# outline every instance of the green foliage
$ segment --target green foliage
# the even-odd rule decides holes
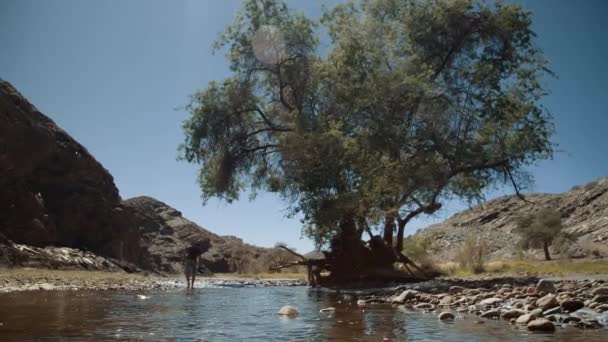
[[[453,198],[479,200],[488,186],[508,180],[518,190],[528,180],[523,168],[538,159],[550,158],[552,151],[550,140],[553,131],[550,115],[537,102],[546,93],[541,85],[542,77],[548,73],[544,57],[534,42],[530,14],[514,3],[489,5],[472,0],[443,1],[375,0],[337,5],[316,21],[290,9],[280,0],[248,0],[235,20],[220,36],[214,47],[226,52],[232,75],[222,82],[213,82],[193,96],[189,109],[191,116],[183,125],[185,136],[180,152],[182,159],[202,165],[198,179],[205,200],[215,196],[231,202],[247,189],[253,193],[260,190],[280,193],[290,205],[291,214],[303,213],[304,233],[320,245],[325,244],[340,231],[339,227],[351,227],[360,235],[366,228],[379,228],[386,217],[400,221],[400,233],[407,221],[420,214],[430,214],[441,208],[442,200]],[[321,52],[317,38],[324,32],[329,35],[329,45]]]
[[[558,250],[564,251],[569,245],[576,241],[576,236],[562,231],[563,228],[561,215],[559,211],[551,208],[544,208],[535,213],[521,216],[517,218],[516,222],[517,226],[516,232],[521,235],[520,245],[523,249],[540,248],[545,249],[545,255],[547,259],[550,259],[548,247],[552,245]]]

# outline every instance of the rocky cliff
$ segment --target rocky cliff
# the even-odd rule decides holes
[[[457,250],[468,237],[482,237],[488,246],[491,257],[500,258],[515,257],[518,253],[516,246],[519,239],[518,234],[514,233],[515,225],[515,218],[521,215],[536,212],[543,208],[549,207],[560,211],[565,230],[578,236],[578,241],[568,252],[570,256],[581,257],[596,254],[608,256],[608,178],[604,178],[589,183],[583,186],[576,186],[567,192],[555,194],[529,194],[525,196],[530,203],[525,202],[515,196],[506,196],[492,200],[459,213],[441,223],[430,226],[414,234],[414,238],[424,238],[430,242],[430,249],[436,258],[442,260],[452,260]]]
[[[229,272],[249,270],[266,271],[268,262],[280,252],[248,245],[236,237],[222,237],[205,230],[182,216],[180,212],[159,201],[149,197],[137,197],[123,202],[109,172],[82,146],[51,120],[40,112],[7,82],[0,80],[0,265],[14,265],[55,268],[75,268],[115,270],[119,268],[131,271],[138,268],[165,273],[180,272],[184,249],[194,242],[207,239],[212,245],[204,256],[200,271]]]
[[[8,239],[16,243],[42,247],[50,245],[66,246],[89,251],[116,258],[120,257],[135,262],[140,256],[139,233],[130,221],[130,215],[124,212],[118,191],[109,172],[83,147],[50,119],[41,113],[7,82],[0,80],[0,231]],[[125,251],[121,256],[120,249]]]

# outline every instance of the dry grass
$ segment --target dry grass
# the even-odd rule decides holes
[[[465,277],[482,276],[555,276],[559,277],[563,276],[584,275],[608,275],[608,260],[582,260],[564,260],[542,261],[516,260],[495,261],[484,264],[484,272],[476,275],[467,268],[454,263],[448,263],[440,265],[441,270],[450,277],[456,277],[460,278]]]

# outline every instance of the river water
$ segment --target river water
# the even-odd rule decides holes
[[[266,287],[262,288],[200,288],[188,291],[183,288],[163,291],[143,292],[89,291],[29,291],[17,293],[0,294],[0,341],[49,339],[54,340],[168,340],[227,341],[474,341],[608,341],[608,330],[580,330],[573,328],[559,328],[554,334],[534,334],[503,321],[484,320],[482,325],[477,317],[458,318],[451,322],[438,321],[435,314],[418,312],[386,305],[374,305],[363,308],[355,306],[355,298],[347,299],[334,293],[301,287]],[[301,314],[295,318],[287,318],[277,315],[278,308],[289,303],[299,308]],[[335,312],[319,312],[325,307],[336,307]]]

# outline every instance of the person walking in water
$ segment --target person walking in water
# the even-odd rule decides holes
[[[209,241],[200,241],[187,248],[185,252],[184,271],[187,282],[187,289],[193,289],[195,280],[198,267],[198,260],[201,255],[208,250],[209,246]]]

